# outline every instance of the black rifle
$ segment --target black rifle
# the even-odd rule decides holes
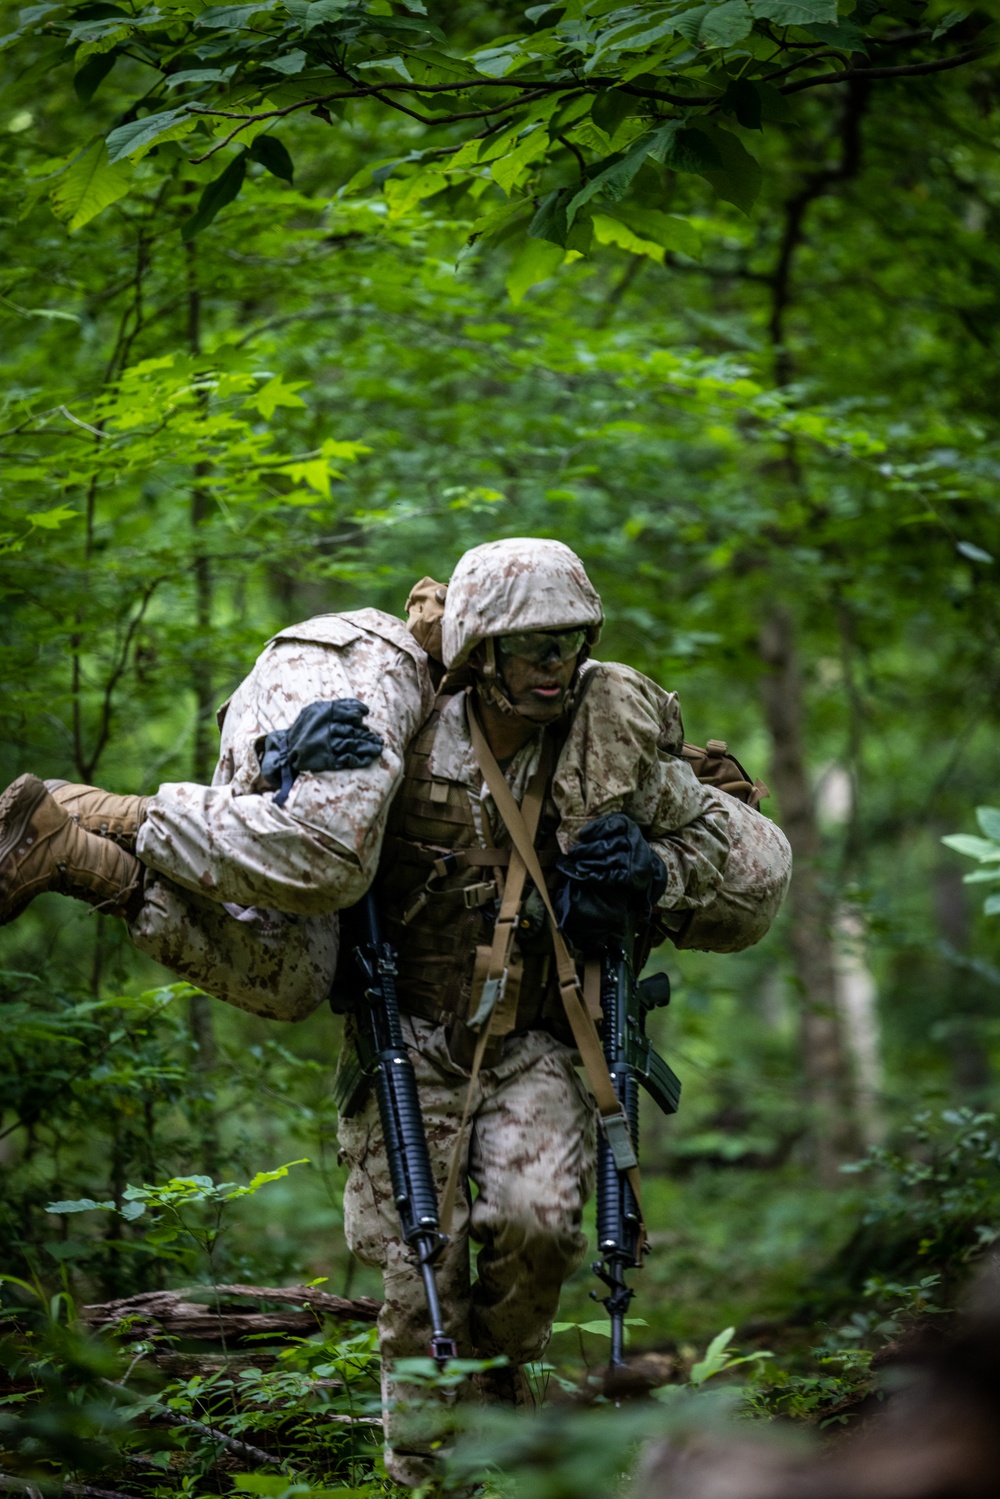
[[[632,936],[604,953],[601,970],[601,997],[604,1051],[614,1087],[628,1124],[634,1150],[638,1155],[639,1093],[640,1082],[665,1114],[677,1112],[681,1083],[644,1034],[647,1011],[670,1003],[670,984],[666,974],[656,974],[637,984],[631,960]],[[641,1217],[626,1171],[617,1169],[609,1140],[599,1135],[597,1163],[597,1229],[600,1258],[591,1269],[608,1287],[608,1296],[600,1298],[595,1290],[590,1295],[605,1305],[611,1320],[611,1369],[624,1365],[624,1318],[635,1291],[626,1284],[625,1272],[640,1265]]]
[[[344,926],[355,926],[354,956],[361,973],[363,989],[354,1007],[358,1025],[357,1058],[339,1077],[336,1100],[340,1112],[349,1118],[360,1107],[371,1079],[374,1083],[390,1173],[403,1239],[416,1256],[423,1278],[431,1326],[430,1353],[440,1369],[457,1354],[456,1344],[443,1330],[434,1266],[449,1238],[440,1228],[439,1210],[414,1070],[404,1041],[395,982],[397,971],[393,949],[383,940],[375,897],[369,892]]]

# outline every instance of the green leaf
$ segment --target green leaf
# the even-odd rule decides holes
[[[113,1210],[115,1206],[114,1201],[97,1201],[87,1198],[77,1200],[52,1202],[47,1205],[45,1211],[50,1214],[62,1215],[94,1210]]]
[[[995,883],[1000,882],[1000,869],[983,869],[966,873],[963,877],[963,884]]]
[[[82,227],[106,208],[126,195],[131,185],[131,172],[123,165],[110,165],[105,142],[99,139],[92,143],[60,177],[51,194],[53,211],[59,219],[67,221],[71,233]]]
[[[165,79],[166,88],[170,91],[188,84],[204,82],[227,82],[235,70],[234,65],[227,68],[207,68],[187,69],[172,73]]]
[[[809,28],[810,34],[829,46],[851,53],[855,52],[866,53],[866,37],[859,27],[841,16],[836,24],[822,23],[810,23]]]
[[[90,103],[101,83],[113,69],[118,59],[118,54],[115,50],[104,53],[99,53],[88,57],[73,78],[74,90],[80,102],[86,104]]]
[[[562,247],[543,240],[529,238],[525,240],[508,273],[505,284],[513,305],[519,305],[530,288],[552,276],[562,263],[564,252]]]
[[[699,1385],[726,1367],[728,1361],[726,1353],[728,1346],[735,1334],[735,1327],[729,1327],[715,1337],[710,1344],[703,1359],[699,1361],[692,1367],[689,1378],[692,1384]]]
[[[166,1245],[175,1242],[179,1236],[178,1228],[170,1226],[163,1226],[146,1231],[144,1241],[147,1245],[156,1246]]]
[[[402,38],[407,41],[412,40],[408,34],[416,33],[422,36],[428,35],[442,44],[446,44],[448,39],[443,31],[428,19],[423,19],[377,14],[375,6],[371,6],[365,18],[365,23],[368,30],[389,37]]]
[[[519,200],[511,200],[472,221],[470,237],[470,244],[479,238],[489,238],[500,234],[529,213],[533,205],[529,197]]]
[[[942,837],[942,843],[958,852],[983,862],[1000,861],[1000,846],[984,838],[963,834],[955,834]]]
[[[406,82],[412,82],[413,78],[401,56],[396,54],[391,56],[384,56],[367,60],[357,64],[357,70],[363,73],[367,71],[378,71],[391,72]]]
[[[631,203],[604,216],[620,221],[638,234],[640,238],[651,241],[665,250],[673,250],[693,258],[699,258],[701,253],[701,235],[687,219],[658,210],[641,208]]]
[[[614,244],[633,253],[647,255],[658,263],[663,263],[665,248],[653,240],[643,238],[622,221],[604,214],[595,213],[592,220],[594,237],[600,244]]]
[[[219,176],[206,185],[200,197],[197,211],[182,225],[181,236],[184,241],[189,241],[211,223],[220,211],[238,196],[245,179],[247,152],[243,151],[229,163]]]
[[[284,0],[284,8],[307,34],[320,25],[339,20],[351,0]]]
[[[254,1194],[265,1185],[286,1177],[290,1168],[297,1165],[310,1163],[308,1158],[301,1158],[270,1171],[258,1172],[246,1186],[234,1186],[230,1184],[220,1184],[220,1191],[226,1186],[232,1186],[232,1190],[225,1193],[225,1201]]]
[[[658,41],[682,29],[681,23],[691,12],[684,12],[681,17],[673,16],[650,23],[633,20],[624,25],[613,27],[605,38],[605,42],[591,60],[587,67],[595,65],[609,51],[627,52],[640,51],[648,53]],[[701,12],[709,8],[699,6],[699,19]]]
[[[438,171],[421,171],[411,176],[386,180],[383,189],[386,198],[390,205],[390,217],[394,220],[399,219],[418,202],[442,192],[448,185],[447,179]]]
[[[759,164],[735,134],[715,126],[705,125],[697,132],[683,132],[687,134],[704,134],[722,162],[719,169],[702,167],[686,168],[697,171],[710,182],[719,197],[749,215],[759,193],[762,181],[762,173]]]
[[[976,816],[981,830],[984,835],[995,842],[1000,846],[1000,808],[989,806],[981,806],[976,809]]]
[[[265,167],[270,173],[291,184],[294,176],[294,169],[291,157],[284,143],[273,135],[260,135],[255,138],[250,148],[250,154],[252,159]]]
[[[956,549],[964,556],[970,560],[982,563],[991,563],[995,560],[992,555],[974,544],[960,539],[956,544]]]
[[[735,116],[739,124],[747,129],[758,130],[762,128],[762,100],[760,91],[751,80],[743,78],[730,80],[721,103],[721,108]]]
[[[699,29],[698,40],[704,45],[710,47],[729,47],[749,36],[754,19],[745,0],[724,0],[723,4],[712,6],[707,12]]]
[[[624,196],[644,161],[667,131],[643,134],[625,153],[616,153],[605,160],[600,169],[586,184],[575,193],[567,206],[567,223],[571,224],[580,207],[599,194],[616,203]],[[668,129],[671,138],[676,130],[671,125]]]
[[[773,85],[760,81],[754,81],[754,87],[761,101],[761,112],[763,120],[770,122],[781,123],[791,122],[796,120],[792,103]]]
[[[197,16],[196,24],[201,27],[234,31],[245,27],[251,18],[256,14],[274,9],[278,0],[256,0],[256,3],[208,7]]]
[[[640,102],[635,96],[630,95],[619,89],[610,88],[603,91],[597,96],[592,107],[591,116],[595,124],[609,136],[613,136],[623,120],[633,113]]]
[[[80,518],[79,512],[64,505],[45,512],[33,512],[28,514],[26,518],[34,527],[50,530],[57,530],[70,521],[76,520]]]
[[[610,1336],[610,1321],[606,1319],[584,1322],[573,1322],[569,1321],[554,1323],[551,1330],[553,1334],[569,1331],[577,1332],[582,1331],[601,1336]],[[646,1320],[641,1318],[627,1318],[624,1319],[626,1326],[648,1326]]]
[[[718,149],[704,129],[676,125],[660,134],[664,137],[655,153],[667,166],[674,170],[706,175],[710,171],[720,171],[724,164]]]
[[[685,10],[675,18],[675,30],[686,39],[693,43],[697,43],[700,36],[701,27],[710,9],[707,4]]]
[[[305,51],[301,49],[295,49],[287,53],[267,60],[266,66],[271,69],[287,76],[295,75],[302,71],[307,64],[309,59]]]
[[[240,1492],[265,1496],[269,1499],[280,1499],[292,1485],[292,1481],[285,1476],[251,1473],[249,1474],[232,1474],[232,1481],[235,1488]]]
[[[118,127],[110,133],[107,139],[108,159],[112,165],[127,157],[143,155],[158,141],[177,139],[191,131],[197,120],[187,112],[186,106],[178,106],[173,109],[153,114]]]
[[[569,229],[567,222],[567,207],[573,195],[573,188],[561,188],[550,193],[542,199],[537,210],[530,223],[527,232],[529,237],[550,242],[566,248]]]
[[[750,0],[750,6],[755,18],[772,20],[779,26],[795,25],[808,27],[814,22],[837,24],[837,0]]]
[[[966,10],[950,11],[941,18],[932,33],[932,41],[937,40],[939,36],[945,33],[960,21],[964,19],[968,13]]]
[[[1000,914],[1000,893],[996,893],[988,897],[984,903],[983,911],[985,915],[993,915]]]
[[[280,376],[274,376],[254,394],[248,397],[244,404],[257,410],[269,422],[278,407],[305,409],[305,402],[294,392],[308,385],[309,381],[296,381],[285,383]]]
[[[82,320],[79,314],[70,313],[64,310],[51,308],[27,308],[23,311],[29,316],[39,317],[46,320],[68,321],[80,324]]]
[[[530,162],[543,152],[547,143],[547,135],[544,129],[539,128],[533,131],[511,151],[494,161],[490,167],[491,176],[509,196],[514,186],[525,173]]]

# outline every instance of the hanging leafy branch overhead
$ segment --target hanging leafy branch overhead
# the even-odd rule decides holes
[[[405,128],[405,148],[392,158],[374,160],[339,184],[341,192],[383,193],[397,218],[421,202],[447,193],[450,207],[466,199],[474,234],[526,239],[521,281],[555,260],[550,245],[585,254],[594,240],[644,254],[643,245],[692,253],[676,217],[662,214],[671,173],[695,173],[709,181],[720,198],[749,213],[761,184],[761,168],[747,141],[772,124],[794,121],[794,98],[806,91],[949,71],[986,57],[996,40],[988,17],[913,0],[858,0],[849,14],[839,14],[837,0],[718,0],[616,5],[604,0],[490,9],[491,39],[470,41],[469,18],[445,6],[335,0],[277,0],[205,7],[197,0],[163,0],[158,4],[57,0],[22,10],[20,27],[3,41],[22,90],[43,88],[52,71],[72,68],[77,97],[97,104],[113,72],[122,84],[103,142],[95,135],[49,171],[57,210],[75,229],[127,192],[126,170],[146,161],[133,180],[143,192],[159,177],[193,173],[201,198],[189,204],[182,233],[190,240],[242,191],[249,157],[288,182],[294,169],[285,139],[298,116],[309,114],[347,134],[374,114],[393,129],[373,132],[394,145]]]

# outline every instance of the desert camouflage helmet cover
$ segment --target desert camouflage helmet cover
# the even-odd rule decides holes
[[[591,643],[597,640],[604,617],[600,599],[580,560],[570,548],[557,540],[534,538],[511,538],[479,545],[460,557],[447,589],[442,626],[443,658],[448,670],[463,664],[481,639],[513,632],[586,628]]]

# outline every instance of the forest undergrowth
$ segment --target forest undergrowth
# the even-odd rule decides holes
[[[776,1422],[813,1430],[821,1442],[866,1420],[882,1400],[894,1353],[930,1326],[946,1326],[966,1284],[1000,1232],[1000,1149],[991,1112],[925,1108],[842,1171],[840,1186],[818,1186],[794,1157],[780,1167],[704,1162],[687,1171],[647,1175],[653,1252],[635,1282],[628,1375],[608,1382],[606,1317],[587,1297],[593,1282],[585,1266],[568,1285],[546,1359],[530,1370],[538,1407],[534,1413],[482,1409],[471,1395],[468,1374],[483,1366],[462,1360],[441,1374],[429,1360],[414,1360],[406,1372],[429,1401],[450,1403],[453,1434],[441,1491],[556,1498],[617,1493],[651,1438],[742,1430]],[[316,1275],[270,1232],[295,1173],[317,1174],[311,1161],[299,1159],[230,1183],[203,1174],[123,1187],[115,1198],[21,1202],[23,1274],[5,1273],[2,1286],[0,1446],[6,1490],[87,1496],[251,1494],[346,1499],[402,1493],[385,1476],[381,1453],[378,1351],[366,1272],[340,1262],[340,1284]],[[148,1082],[153,1047],[178,987],[118,1007],[119,1029],[102,1024],[106,1085],[121,1089],[124,1046]],[[181,1325],[142,1317],[141,1297],[183,1287],[183,1301],[223,1315],[212,1341],[186,1336]],[[31,1021],[43,1046],[45,1029],[86,1049],[94,1006],[66,1003]],[[304,1331],[239,1331],[238,1312],[303,1315]],[[40,1257],[33,1209],[59,1228]],[[139,1297],[133,1309],[87,1305],[109,1295]],[[335,1290],[347,1296],[333,1317],[316,1304]],[[294,1280],[301,1300],[265,1293]],[[6,1202],[8,1240],[14,1228],[9,1181]],[[337,1198],[336,1166],[326,1188]],[[253,1281],[239,1297],[232,1281]]]

